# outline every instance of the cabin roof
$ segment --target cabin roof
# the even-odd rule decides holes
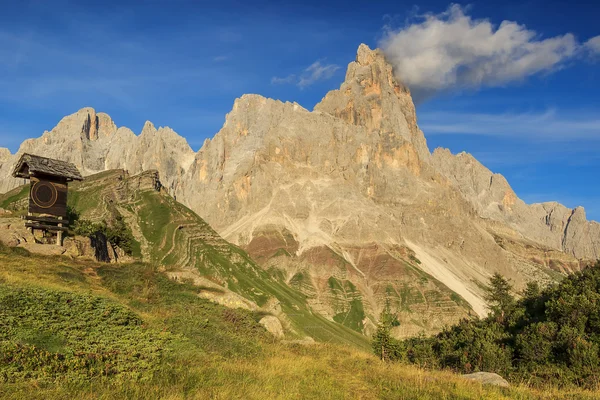
[[[13,171],[12,176],[22,178],[29,179],[31,175],[44,175],[63,178],[70,180],[83,180],[83,177],[75,165],[71,163],[59,160],[39,156],[26,153],[24,153],[16,164]]]

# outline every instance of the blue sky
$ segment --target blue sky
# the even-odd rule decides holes
[[[557,200],[571,207],[584,205],[589,218],[600,220],[600,187],[597,176],[600,170],[600,41],[591,40],[599,35],[599,2],[555,1],[473,1],[456,5],[442,1],[398,2],[307,1],[291,6],[282,2],[92,1],[0,1],[0,144],[15,152],[20,142],[52,128],[61,117],[88,105],[109,114],[117,124],[139,132],[146,120],[172,128],[188,139],[194,150],[219,130],[236,97],[248,92],[299,103],[310,110],[329,90],[339,87],[360,43],[384,47],[418,98],[417,115],[431,150],[439,146],[471,153],[493,171],[504,174],[519,196],[528,202]]]

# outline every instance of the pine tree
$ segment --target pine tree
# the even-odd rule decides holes
[[[541,292],[540,284],[536,281],[531,281],[529,282],[528,282],[525,289],[524,289],[522,294],[524,299],[535,299],[540,296]]]
[[[484,298],[493,314],[499,317],[501,321],[504,320],[505,314],[509,312],[516,302],[511,292],[513,288],[510,282],[499,273],[495,273],[490,279],[489,285],[486,289],[486,294]]]
[[[396,340],[391,337],[391,330],[397,320],[396,316],[391,313],[389,299],[386,299],[385,306],[381,313],[375,334],[373,335],[372,342],[372,347],[375,354],[382,360],[387,361],[391,359],[397,358],[395,349],[396,345]]]

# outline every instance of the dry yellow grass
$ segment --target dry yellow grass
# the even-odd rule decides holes
[[[511,387],[507,389],[487,386],[465,380],[453,373],[427,371],[411,366],[385,363],[366,353],[333,345],[319,345],[309,346],[275,344],[269,351],[268,356],[253,360],[233,360],[211,357],[205,358],[201,364],[191,365],[179,370],[176,375],[159,377],[156,381],[144,383],[124,383],[96,382],[86,386],[39,387],[36,383],[6,385],[0,389],[2,399],[64,399],[68,398],[89,399],[166,399],[172,400],[195,399],[438,399],[596,399],[600,397],[599,393],[579,390],[560,391],[555,388],[536,390],[522,386]]]

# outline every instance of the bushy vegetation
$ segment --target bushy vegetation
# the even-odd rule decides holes
[[[106,221],[98,222],[93,222],[89,220],[80,218],[80,216],[74,208],[68,207],[68,218],[72,225],[72,233],[83,236],[90,237],[95,237],[99,234],[105,235],[106,239],[111,245],[116,246],[123,250],[128,255],[132,255],[135,244],[135,240],[131,231],[124,219],[118,212],[109,226]]]
[[[34,381],[38,383],[84,384],[94,380],[105,380],[143,382],[173,373],[174,369],[186,368],[187,363],[204,362],[212,356],[231,358],[259,357],[263,345],[273,339],[258,322],[262,314],[225,308],[198,297],[199,288],[191,284],[174,282],[151,265],[140,263],[122,265],[96,264],[70,261],[67,266],[63,257],[43,257],[17,251],[0,243],[0,361],[0,382],[11,383]]]
[[[426,368],[447,369],[462,373],[482,371],[499,373],[515,382],[524,382],[537,386],[550,384],[562,386],[573,385],[589,388],[598,388],[600,378],[600,261],[593,266],[565,278],[561,283],[542,289],[535,283],[530,283],[524,291],[520,299],[516,300],[511,293],[512,289],[511,283],[498,274],[491,278],[486,297],[490,310],[490,315],[483,319],[466,319],[433,337],[422,337],[399,341],[389,337],[389,321],[383,317],[373,342],[375,351],[381,358],[409,362]]]
[[[15,382],[26,379],[50,382],[58,380],[67,381],[84,381],[92,377],[113,376],[129,380],[149,379],[160,364],[160,360],[168,349],[173,339],[173,334],[146,328],[140,318],[130,310],[116,303],[101,297],[40,288],[21,288],[10,285],[0,285],[0,382]]]

